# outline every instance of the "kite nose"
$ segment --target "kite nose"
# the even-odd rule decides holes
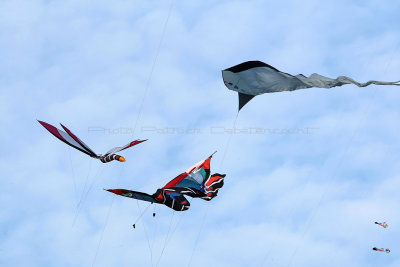
[[[121,162],[125,162],[126,161],[124,157],[120,156],[118,160]]]

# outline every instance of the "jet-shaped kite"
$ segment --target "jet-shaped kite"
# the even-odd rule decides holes
[[[210,162],[213,155],[212,155],[205,160],[193,166],[183,173],[179,175],[169,182],[163,188],[159,189],[152,195],[140,192],[123,189],[108,189],[106,190],[115,194],[153,203],[163,204],[177,211],[183,211],[189,209],[190,204],[184,195],[185,195],[195,198],[200,198],[208,201],[217,196],[218,190],[223,186],[224,182],[225,174],[217,174],[210,175]]]
[[[383,252],[390,253],[390,249],[389,248],[383,249],[385,248],[380,248],[380,249],[375,247],[371,249],[374,249],[372,250]]]
[[[389,225],[385,222],[380,223],[376,222],[374,223],[377,224],[385,228],[389,227],[387,226]]]
[[[56,137],[63,142],[88,155],[93,158],[99,159],[101,162],[106,163],[115,160],[117,160],[121,162],[125,162],[125,158],[119,155],[115,154],[116,153],[123,150],[136,145],[143,142],[148,140],[137,140],[133,141],[126,145],[122,147],[116,147],[110,150],[103,155],[101,154],[97,154],[91,149],[82,141],[76,136],[67,128],[61,124],[61,125],[65,132],[45,122],[37,120],[38,122],[52,134]]]

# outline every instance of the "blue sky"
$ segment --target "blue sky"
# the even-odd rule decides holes
[[[287,93],[265,94],[254,98],[239,114],[236,127],[242,130],[257,128],[261,134],[237,133],[227,142],[236,115],[238,95],[224,87],[220,71],[247,60],[260,60],[288,73],[309,75],[315,72],[333,78],[344,74],[362,82],[370,79],[393,81],[400,79],[399,3],[395,1],[214,1],[174,1],[161,45],[157,51],[170,8],[171,1],[73,1],[5,0],[0,3],[0,72],[1,146],[5,152],[1,156],[0,264],[7,266],[154,266],[205,266],[400,266],[399,249],[400,207],[399,146],[398,137],[400,116],[398,110],[400,95],[397,87],[373,86],[359,88],[351,85],[330,89],[310,89]],[[157,217],[151,216],[155,204],[144,214],[134,231],[131,226],[147,204],[105,193],[102,188],[126,188],[151,193],[191,165],[206,158],[216,150],[211,171],[228,174],[217,198],[209,202],[193,198],[189,211],[178,213],[162,206],[156,206]],[[150,140],[122,153],[126,163],[114,162],[104,165],[61,143],[42,128],[36,118],[54,124],[62,122],[99,154],[138,138]],[[391,254],[372,252],[373,246],[391,248]],[[385,220],[390,224],[388,229],[379,228],[372,222]],[[103,127],[105,131],[90,131],[94,127]]]

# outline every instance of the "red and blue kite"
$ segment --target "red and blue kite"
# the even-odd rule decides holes
[[[163,188],[159,189],[152,195],[140,192],[123,189],[107,189],[107,191],[123,196],[153,203],[163,204],[177,211],[183,211],[189,209],[190,204],[184,195],[185,195],[195,198],[200,198],[208,201],[216,197],[219,189],[223,187],[225,175],[216,173],[210,176],[210,162],[213,155],[212,155],[203,161],[198,163],[190,168],[185,172],[179,175],[166,184]]]

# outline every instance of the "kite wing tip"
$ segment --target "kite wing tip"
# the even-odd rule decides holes
[[[59,124],[63,127],[61,128],[67,129],[62,123]]]
[[[144,140],[140,139],[137,139],[133,141],[132,140],[131,144],[138,144],[146,141],[149,139],[142,139]]]
[[[239,114],[239,112],[249,101],[255,97],[255,95],[251,95],[239,92],[238,93],[239,101],[238,112]]]
[[[60,124],[65,131],[70,135],[68,132],[69,132],[69,129],[61,123]],[[74,139],[75,139],[75,138],[74,137]]]

